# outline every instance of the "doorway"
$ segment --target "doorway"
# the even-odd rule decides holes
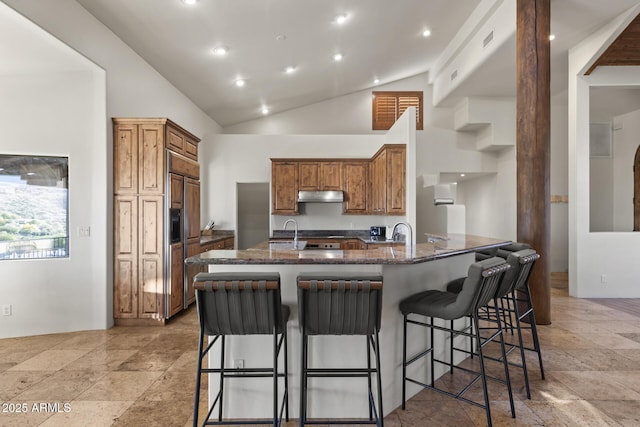
[[[269,222],[270,218],[269,199],[269,183],[237,183],[237,229],[236,233],[237,237],[237,248],[241,250],[252,247],[259,243],[269,239]]]

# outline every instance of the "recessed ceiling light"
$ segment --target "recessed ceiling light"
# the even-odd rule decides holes
[[[268,107],[264,106],[261,109],[261,113],[264,115],[266,115],[270,112],[269,111]]]
[[[375,78],[373,81],[374,84],[378,84],[380,81],[379,79]]]
[[[219,56],[223,56],[227,54],[228,52],[228,48],[224,46],[220,46],[213,48],[212,51],[215,55]]]
[[[194,5],[200,0],[182,0],[183,3],[187,5]]]
[[[286,35],[282,34],[278,35],[276,37],[277,42],[278,41],[286,41],[287,37]]]
[[[430,36],[431,35],[431,31],[429,29],[425,29],[422,33],[422,36],[425,37],[425,38]]]
[[[242,87],[245,86],[246,82],[244,79],[238,79],[235,81],[235,85],[238,87]]]
[[[341,53],[337,53],[333,55],[333,60],[337,62],[342,60],[343,59],[343,55]]]
[[[335,19],[335,22],[340,25],[344,24],[348,19],[350,17],[346,14],[339,14],[341,15],[337,15]]]
[[[549,36],[549,40],[552,41],[557,37],[553,34],[550,34]]]
[[[285,68],[285,73],[290,74],[295,72],[296,71],[296,67],[294,66],[289,66]]]
[[[35,173],[33,172],[27,172],[26,175],[31,176],[35,175]]]
[[[461,172],[460,177],[464,177],[465,175],[466,174],[462,173]]]

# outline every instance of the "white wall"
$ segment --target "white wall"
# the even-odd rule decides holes
[[[593,61],[598,57],[640,11],[640,4],[621,15],[569,51],[569,107],[568,112],[569,136],[569,291],[571,295],[582,297],[640,297],[640,289],[637,285],[637,281],[640,276],[640,266],[637,262],[637,255],[640,251],[640,235],[636,233],[590,233],[589,228],[589,203],[590,199],[589,180],[589,86],[640,86],[640,67],[599,67],[589,76],[584,76],[584,72]]]
[[[640,109],[614,118],[613,145],[613,196],[613,231],[628,232],[633,230],[634,208],[633,204],[634,192],[634,175],[633,171],[636,152],[640,143]]]
[[[221,128],[104,26],[73,0],[42,1],[34,0],[2,0],[80,54],[77,61],[88,59],[102,68],[100,82],[77,79],[70,83],[68,77],[51,75],[46,97],[29,96],[21,100],[18,95],[0,97],[0,105],[22,105],[28,110],[35,109],[41,103],[48,104],[54,95],[57,103],[49,111],[50,117],[37,122],[32,116],[27,127],[24,120],[18,122],[23,126],[12,128],[10,122],[2,125],[3,132],[11,132],[22,137],[3,140],[2,151],[23,152],[28,146],[32,150],[46,150],[45,154],[70,153],[70,217],[72,234],[77,226],[91,225],[91,237],[85,240],[72,239],[70,264],[64,265],[65,261],[35,261],[0,263],[0,275],[3,279],[3,300],[7,282],[13,285],[10,297],[16,301],[15,316],[0,318],[0,336],[28,335],[86,329],[106,328],[112,325],[113,290],[112,285],[112,144],[111,117],[169,117],[203,139],[204,143]],[[30,288],[31,284],[41,282],[43,277],[47,278],[45,290]],[[24,31],[41,31],[38,27],[25,20]],[[31,135],[32,145],[25,145],[23,138],[25,134]],[[0,13],[12,13],[4,4],[0,4]],[[69,89],[59,97],[56,86]],[[74,137],[64,139],[64,130]],[[41,304],[32,304],[34,299],[41,300]],[[13,43],[5,38],[0,43]],[[60,129],[60,135],[51,132]],[[46,302],[48,309],[41,309]]]

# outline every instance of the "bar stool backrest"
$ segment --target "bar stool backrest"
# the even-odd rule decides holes
[[[344,277],[320,276],[308,276],[300,275],[298,279],[298,294],[300,326],[305,328],[307,335],[370,335],[380,330],[382,305],[382,276],[374,276]]]
[[[194,279],[194,287],[196,294],[196,301],[200,325],[207,335],[233,335],[274,334],[274,329],[278,333],[282,333],[283,326],[281,308],[280,279],[279,274],[211,273],[198,273]]]
[[[500,298],[512,291],[518,286],[522,286],[528,279],[533,262],[539,258],[539,256],[533,249],[525,249],[515,252],[508,252],[505,257],[506,261],[511,267],[504,275],[501,283],[496,293],[496,297]]]
[[[492,257],[472,264],[469,268],[467,278],[463,281],[462,289],[457,295],[456,302],[447,308],[446,319],[456,319],[477,311],[477,309],[488,304],[494,297],[503,275],[510,267],[503,258],[497,257]]]

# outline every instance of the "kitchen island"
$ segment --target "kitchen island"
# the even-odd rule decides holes
[[[209,272],[279,272],[281,279],[282,301],[293,309],[288,328],[289,346],[289,388],[291,417],[297,417],[299,400],[300,334],[297,319],[297,304],[296,277],[300,274],[342,274],[357,273],[379,274],[383,276],[383,304],[380,336],[384,415],[388,414],[400,405],[402,381],[402,316],[398,309],[399,302],[408,295],[428,289],[443,289],[450,280],[465,276],[469,265],[475,261],[474,252],[507,245],[510,241],[476,236],[451,234],[431,242],[408,246],[383,247],[367,250],[271,250],[267,242],[248,250],[213,250],[188,258],[186,264],[207,264]],[[368,405],[365,379],[319,379],[309,380],[309,417],[340,417],[351,418],[368,416]],[[240,381],[228,381],[225,387],[225,417],[256,418],[270,415],[271,402],[271,381],[259,379],[247,379]],[[310,338],[309,359],[312,367],[362,366],[366,363],[365,338],[348,336],[320,336]],[[247,337],[233,337],[227,342],[226,357],[229,365],[243,363],[245,367],[256,367],[270,363],[271,337],[251,336]],[[409,353],[414,353],[425,345],[426,334],[411,328],[408,335]],[[429,375],[428,363],[414,363],[407,372],[414,376],[422,376],[426,380]],[[210,380],[209,385],[209,396],[216,396],[218,380]],[[219,354],[215,351],[209,358],[209,365],[219,365]],[[407,395],[412,396],[420,390],[416,385],[408,384]],[[434,338],[443,342],[436,348],[447,349],[449,345],[444,345],[445,336],[441,333]],[[435,374],[437,378],[446,370],[442,367]],[[459,345],[467,344],[461,338]]]

